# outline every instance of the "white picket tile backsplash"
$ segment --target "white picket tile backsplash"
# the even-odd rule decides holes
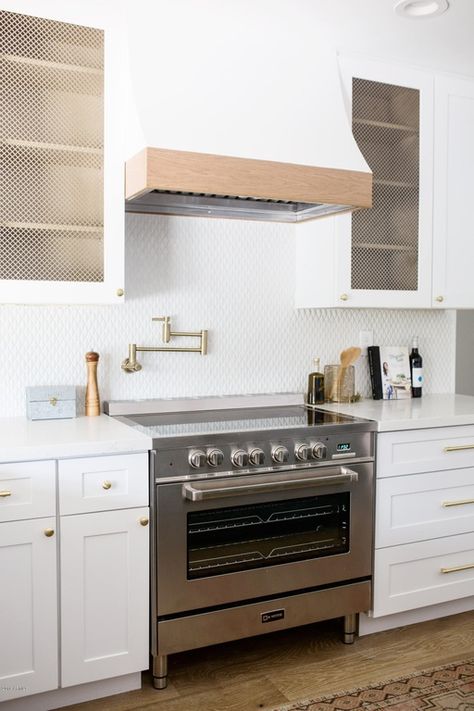
[[[100,352],[99,382],[102,399],[117,399],[292,391],[303,391],[314,355],[321,356],[322,363],[337,362],[339,352],[349,345],[358,345],[359,330],[373,330],[376,344],[409,344],[413,335],[418,335],[425,366],[426,392],[449,392],[454,390],[455,336],[455,311],[406,310],[294,309],[294,251],[293,228],[285,225],[203,219],[128,215],[126,231],[126,303],[118,306],[0,306],[0,356],[3,370],[0,379],[0,416],[21,415],[25,413],[24,392],[26,385],[85,384],[86,374],[84,355],[89,349]],[[119,368],[130,341],[143,345],[161,345],[161,325],[151,321],[151,317],[170,314],[174,331],[209,329],[209,356],[185,353],[139,353],[143,371],[128,375]],[[356,368],[357,390],[369,396],[369,382],[366,359],[361,359]],[[176,345],[190,344],[183,338]],[[308,279],[313,271],[308,263]]]

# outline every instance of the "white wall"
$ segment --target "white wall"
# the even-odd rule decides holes
[[[456,362],[455,391],[461,394],[474,395],[474,311],[470,310],[457,311],[456,332]]]
[[[132,215],[127,217],[126,244],[126,304],[115,306],[0,306],[0,356],[3,367],[0,378],[0,416],[24,414],[24,389],[26,385],[53,384],[86,384],[85,352],[94,348],[100,353],[99,378],[102,397],[111,399],[304,390],[314,355],[321,356],[323,363],[334,362],[343,348],[358,343],[358,329],[373,329],[376,343],[407,343],[417,333],[426,366],[426,392],[448,392],[454,389],[454,350],[455,330],[454,311],[294,310],[294,248],[292,228],[284,225],[185,218],[168,218]],[[173,327],[179,330],[209,329],[209,355],[166,353],[140,354],[143,371],[126,375],[120,367],[130,341],[145,345],[161,345],[161,325],[151,321],[152,316],[171,315]],[[360,362],[357,374],[357,388],[369,395],[366,361]]]
[[[342,137],[344,119],[335,90],[338,79],[333,59],[335,49],[398,61],[438,70],[474,74],[474,53],[472,49],[472,32],[474,25],[474,0],[451,0],[449,12],[438,17],[422,20],[402,19],[393,12],[393,0],[136,0],[125,4],[134,92],[146,144],[162,147],[338,167],[339,155],[344,155],[345,167],[359,169],[360,158]],[[128,137],[128,153],[133,154],[142,147],[133,134]]]
[[[84,352],[94,348],[102,354],[99,369],[102,396],[113,399],[228,393],[303,390],[313,356],[320,355],[323,362],[334,362],[342,348],[358,343],[358,329],[373,329],[375,342],[382,344],[409,343],[413,334],[418,334],[426,368],[426,392],[445,392],[454,390],[455,320],[453,311],[294,310],[294,243],[288,227],[255,223],[128,216],[126,238],[126,303],[122,306],[0,306],[0,415],[23,415],[25,385],[85,383]],[[238,140],[249,137],[247,149],[259,150],[268,125],[278,140],[272,121],[281,118],[278,99],[284,96],[284,117],[289,118],[288,106],[297,114],[301,101],[312,100],[311,48],[320,36],[343,51],[353,51],[440,69],[474,74],[472,44],[473,0],[453,0],[448,14],[427,22],[403,21],[392,14],[393,0],[201,0],[139,0],[128,4],[130,25],[137,27],[142,43],[149,41],[156,57],[149,66],[147,89],[162,100],[156,113],[149,114],[150,132],[154,122],[171,136],[178,125],[181,145],[175,148],[195,147],[212,150],[211,140],[226,142],[227,135],[212,136],[216,113],[229,121],[231,128],[256,116],[258,131],[243,131]],[[144,354],[142,372],[128,376],[119,369],[130,340],[146,345],[160,344],[160,326],[150,321],[152,315],[171,314],[176,330],[210,328],[210,354],[205,358],[192,354]],[[366,363],[358,364],[358,389],[369,394]],[[252,84],[252,96],[261,97],[256,106],[245,105],[246,87]],[[253,69],[240,60],[249,52],[260,59]],[[295,68],[299,60],[305,70],[303,83]],[[151,23],[149,10],[159,13]],[[199,61],[204,47],[206,62]]]

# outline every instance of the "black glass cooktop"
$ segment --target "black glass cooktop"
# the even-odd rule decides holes
[[[299,428],[312,426],[319,427],[327,425],[340,425],[364,421],[358,418],[317,409],[308,409],[301,405],[264,408],[222,410],[176,413],[132,415],[127,417],[127,422],[149,436],[156,438],[165,437],[175,437],[204,434],[233,432],[258,431]]]

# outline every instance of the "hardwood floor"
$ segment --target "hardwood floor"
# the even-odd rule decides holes
[[[156,692],[151,686],[148,675],[144,675],[144,687],[140,690],[68,707],[68,711],[203,711],[245,711],[268,710],[291,701],[368,684],[426,668],[474,657],[474,611],[458,615],[358,638],[353,646],[341,644],[341,621],[330,621],[305,627],[179,654],[170,658],[168,689]]]

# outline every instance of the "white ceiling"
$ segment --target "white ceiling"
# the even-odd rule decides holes
[[[444,14],[437,17],[418,20],[398,17],[393,10],[394,0],[304,0],[300,4],[301,15],[312,14],[318,24],[326,24],[334,42],[341,50],[394,59],[435,69],[474,75],[474,0],[449,0],[451,8]]]

